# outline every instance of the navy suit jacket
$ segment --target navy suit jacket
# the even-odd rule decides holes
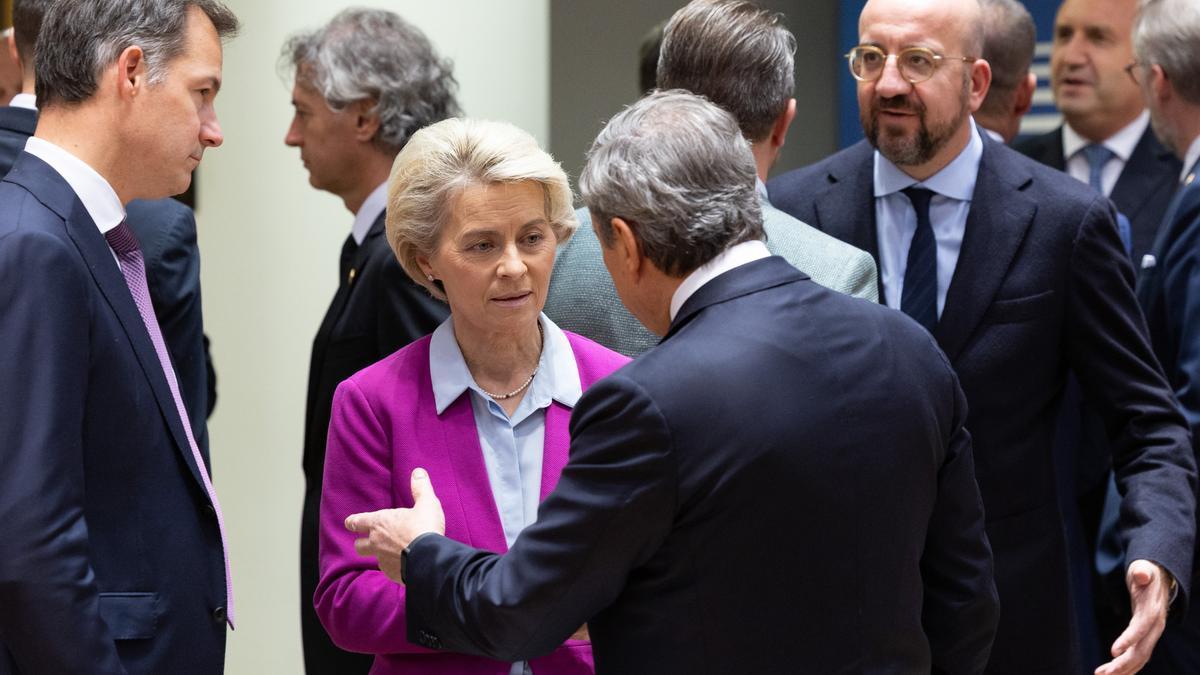
[[[192,209],[173,199],[131,201],[127,206],[127,222],[136,235],[143,253],[151,300],[173,363],[195,438],[207,456],[208,449],[207,418],[216,404],[215,374],[203,328],[200,287],[200,266],[195,219]],[[37,111],[18,107],[0,107],[0,179],[8,172],[37,126]]]
[[[313,342],[308,384],[303,455],[305,494],[302,515],[300,564],[302,636],[306,668],[311,673],[367,673],[374,656],[344,652],[331,643],[314,610],[313,599],[318,579],[318,520],[327,436],[334,392],[339,382],[432,331],[448,316],[448,307],[410,279],[387,242],[385,231],[385,213],[380,214],[359,246],[348,236],[341,255],[338,287]]]
[[[1151,129],[1147,127],[1115,184],[1110,196],[1118,211],[1130,220],[1132,239],[1131,259],[1139,264],[1144,254],[1149,253],[1168,204],[1176,187],[1182,166],[1180,160],[1160,143]],[[1062,140],[1062,127],[1053,131],[1024,140],[1014,145],[1015,149],[1037,161],[1060,171],[1065,171],[1066,164]]]
[[[705,284],[682,306],[662,343],[585,392],[571,416],[571,455],[553,492],[507,554],[498,556],[431,534],[411,543],[407,564],[408,637],[419,644],[517,661],[550,652],[586,621],[598,673],[979,672],[986,661],[997,618],[997,603],[968,434],[963,430],[965,403],[953,372],[927,333],[897,312],[823,288],[778,256],[736,267]]]
[[[222,671],[225,643],[225,576],[217,518],[205,491],[170,390],[148,334],[109,246],[69,185],[43,161],[25,152],[0,184],[0,379],[0,530],[0,666],[23,672],[153,673]]]
[[[1158,562],[1182,582],[1180,602],[1186,602],[1192,562],[1196,470],[1185,425],[1151,350],[1143,318],[1133,291],[1133,271],[1118,236],[1111,203],[1081,183],[984,137],[984,150],[957,265],[934,336],[959,375],[970,409],[967,425],[974,440],[977,474],[996,562],[996,578],[1003,610],[989,669],[995,672],[1074,672],[1066,561],[1051,454],[1057,412],[1068,368],[1077,374],[1085,392],[1108,421],[1117,481],[1124,495],[1120,528],[1130,560],[1143,558]],[[779,176],[768,185],[772,200],[779,208],[878,257],[873,190],[873,149],[865,140],[812,166]]]

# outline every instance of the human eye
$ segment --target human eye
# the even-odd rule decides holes
[[[907,52],[902,55],[907,66],[921,71],[925,71],[931,68],[933,64],[933,55],[922,50],[916,50]]]
[[[494,244],[488,240],[478,240],[466,247],[469,252],[482,254],[491,252],[494,248]]]
[[[857,59],[864,68],[871,69],[879,67],[884,58],[883,54],[876,50],[872,49],[859,48],[857,51]]]

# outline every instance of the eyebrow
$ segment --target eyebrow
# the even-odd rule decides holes
[[[481,226],[477,228],[472,228],[470,226],[461,233],[461,236],[469,236],[492,235],[498,233],[499,229],[488,226]],[[543,225],[548,224],[548,220],[543,217],[538,217],[520,225],[518,229],[524,229],[541,224]]]

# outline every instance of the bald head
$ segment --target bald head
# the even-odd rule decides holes
[[[862,36],[865,26],[882,23],[910,29],[917,33],[935,37],[954,55],[972,56],[979,57],[982,53],[984,42],[984,14],[978,0],[869,0],[860,16],[859,31]]]

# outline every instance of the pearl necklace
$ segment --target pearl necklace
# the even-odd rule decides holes
[[[538,371],[540,364],[541,349],[539,349],[538,365],[536,365],[533,371],[525,381],[517,389],[505,394],[496,394],[489,391],[476,384],[483,393],[495,400],[505,400],[513,397],[519,394],[527,388],[532,382]],[[538,326],[540,341],[544,343],[544,334],[540,319],[537,324]]]

